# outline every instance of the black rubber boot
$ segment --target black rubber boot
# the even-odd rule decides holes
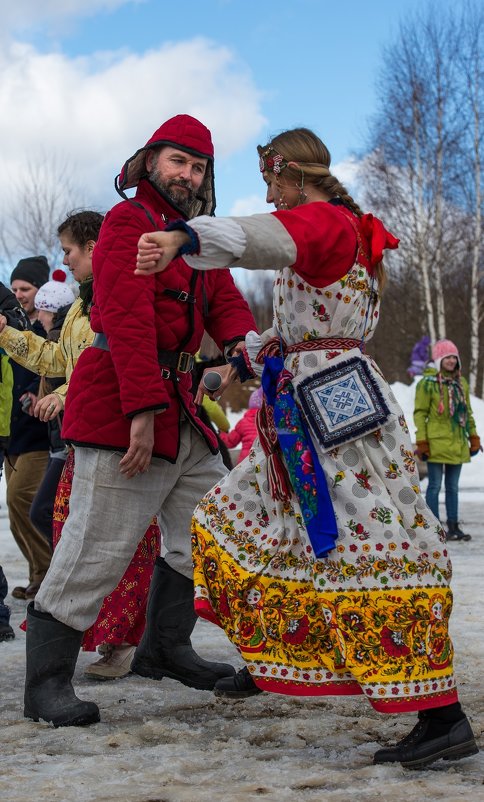
[[[399,762],[405,768],[420,769],[440,759],[449,760],[455,760],[476,754],[479,752],[469,721],[465,715],[460,709],[460,705],[456,704],[445,708],[420,713],[418,722],[411,732],[393,747],[384,748],[377,751],[374,756],[374,764],[390,763]]]
[[[146,628],[141,641],[135,653],[131,666],[132,673],[158,680],[167,677],[177,680],[183,684],[198,689],[213,690],[215,684],[220,678],[235,675],[235,669],[228,664],[208,662],[201,658],[192,647],[190,637],[198,617],[194,611],[193,592],[193,582],[173,569],[161,558],[157,558],[150,587],[146,619]]]
[[[55,727],[66,726],[80,726],[100,721],[99,709],[95,703],[81,700],[76,696],[71,683],[83,635],[84,634],[56,620],[49,614],[36,611],[32,601],[27,609],[26,664],[26,677],[24,703],[24,716],[35,721],[42,719],[48,722],[52,722]]]
[[[243,698],[258,694],[263,693],[262,689],[258,688],[253,679],[247,667],[243,667],[235,676],[222,678],[215,684],[214,693],[216,697],[239,698]]]
[[[446,540],[457,541],[466,541],[466,542],[471,540],[471,535],[465,533],[461,530],[457,521],[447,521],[447,533]]]

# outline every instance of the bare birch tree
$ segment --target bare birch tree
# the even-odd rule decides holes
[[[458,60],[462,76],[462,99],[461,104],[465,109],[465,118],[468,123],[464,130],[460,182],[463,187],[464,206],[468,215],[469,227],[467,234],[470,242],[470,339],[469,384],[471,393],[477,393],[479,365],[483,363],[480,333],[484,318],[484,294],[482,288],[484,274],[483,255],[483,227],[482,218],[483,194],[484,103],[484,66],[483,61],[484,39],[484,14],[473,9],[463,21],[463,37],[467,46],[458,52]],[[480,396],[484,397],[484,369],[481,375],[482,384]]]
[[[483,49],[482,45],[483,11],[469,2],[460,12],[446,13],[436,5],[402,23],[396,40],[384,53],[378,89],[379,111],[371,123],[370,156],[364,161],[361,174],[366,190],[366,200],[373,209],[380,211],[401,241],[400,251],[392,263],[397,284],[409,288],[408,275],[413,277],[414,286],[405,298],[406,308],[412,302],[422,312],[414,334],[414,341],[426,333],[434,341],[458,330],[466,344],[470,341],[469,356],[471,387],[476,391],[480,352],[480,325],[483,317],[482,290],[482,160]],[[392,309],[390,319],[399,319]],[[467,327],[467,336],[462,335],[464,323]]]
[[[4,202],[1,216],[0,239],[0,260],[4,266],[4,277],[17,260],[27,255],[44,254],[53,268],[61,262],[61,252],[56,232],[57,227],[72,209],[82,206],[83,191],[78,184],[69,165],[55,154],[50,156],[40,155],[26,161],[24,172],[10,183],[11,190]]]

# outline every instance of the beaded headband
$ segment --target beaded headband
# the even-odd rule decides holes
[[[270,145],[259,157],[259,165],[261,173],[271,171],[278,176],[284,168],[288,166],[288,162]]]

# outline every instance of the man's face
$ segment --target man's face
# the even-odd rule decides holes
[[[170,146],[164,146],[158,152],[148,151],[146,159],[146,164],[150,180],[156,187],[162,191],[185,213],[189,215],[197,192],[201,185],[205,175],[208,159],[192,155]]]
[[[34,300],[38,290],[38,288],[26,281],[17,279],[12,282],[11,288],[17,300],[21,305],[28,316],[31,317],[35,312]]]

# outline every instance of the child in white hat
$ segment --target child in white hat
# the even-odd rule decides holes
[[[35,297],[35,307],[38,312],[38,318],[47,333],[52,328],[55,314],[60,308],[71,305],[74,301],[76,297],[71,287],[66,283],[66,275],[63,270],[54,270],[51,279],[40,287]]]

